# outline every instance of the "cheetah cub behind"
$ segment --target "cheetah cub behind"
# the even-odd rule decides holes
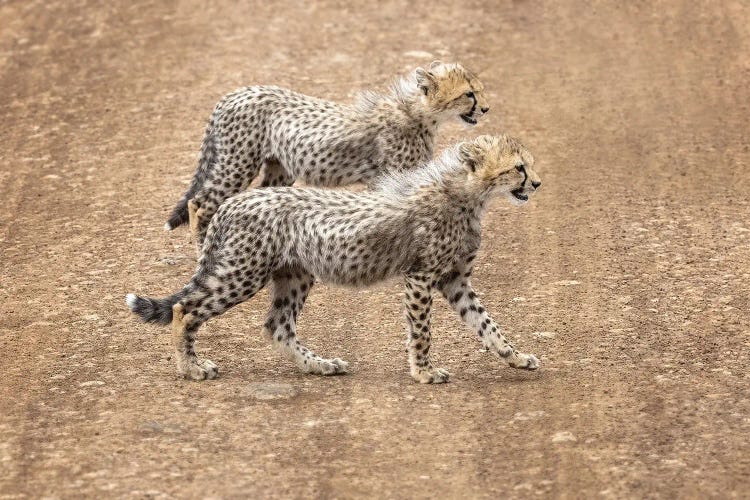
[[[448,382],[448,371],[433,366],[430,357],[430,315],[433,291],[441,292],[466,324],[475,331],[487,349],[515,368],[534,370],[540,365],[535,356],[518,352],[500,332],[500,328],[480,303],[471,285],[472,263],[480,246],[481,230],[480,220],[491,197],[501,194],[521,204],[542,184],[533,169],[534,158],[517,140],[504,136],[483,136],[447,150],[441,157],[418,169],[385,175],[374,191],[357,193],[329,190],[282,187],[252,190],[234,197],[221,206],[210,224],[195,274],[184,288],[168,298],[154,299],[127,295],[127,306],[145,321],[172,325],[178,369],[185,377],[199,380],[217,377],[218,369],[212,361],[198,358],[194,350],[195,334],[202,323],[251,297],[270,282],[272,299],[262,332],[278,350],[305,372],[329,375],[347,372],[347,363],[337,358],[327,360],[305,347],[296,335],[296,320],[316,279],[324,282],[360,287],[401,273],[405,279],[405,304],[408,335],[408,358],[412,377],[423,384]]]
[[[174,210],[165,227],[171,230],[189,221],[200,249],[210,219],[224,200],[246,189],[265,164],[261,186],[290,186],[298,177],[309,184],[328,187],[368,181],[384,169],[417,166],[431,159],[437,129],[446,120],[456,118],[473,125],[489,109],[480,80],[459,64],[446,64],[436,60],[428,69],[418,68],[410,75],[395,82],[387,93],[364,92],[353,105],[326,101],[274,86],[246,87],[226,96],[218,103],[206,128],[197,169],[187,191]]]

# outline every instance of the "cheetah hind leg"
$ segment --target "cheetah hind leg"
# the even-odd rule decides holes
[[[189,227],[192,235],[197,238],[199,224],[201,219],[205,213],[205,210],[199,207],[195,201],[192,198],[188,203]]]
[[[307,296],[314,284],[314,277],[309,273],[296,269],[281,269],[274,274],[272,284],[272,302],[262,333],[285,358],[295,363],[301,371],[307,373],[325,375],[335,375],[347,373],[349,368],[348,363],[338,358],[327,359],[320,356],[303,345],[296,335],[296,320],[302,309]]]
[[[183,305],[178,303],[173,306],[172,333],[176,351],[176,360],[178,372],[187,379],[198,380],[215,379],[218,375],[218,367],[215,363],[208,359],[199,359],[196,355],[194,350],[195,328],[187,328],[193,319],[191,314],[184,315]]]
[[[349,372],[349,363],[339,358],[323,358],[306,347],[297,338],[285,338],[282,336],[272,334],[268,327],[263,327],[263,336],[267,339],[271,341],[275,349],[281,353],[283,357],[295,363],[300,370],[304,373],[314,374],[328,376],[345,374]]]
[[[201,220],[204,216],[205,212],[205,208],[199,208],[197,203],[192,199],[188,201],[189,228],[194,241],[196,242],[196,249],[197,257],[199,260],[202,252],[202,244],[200,243],[199,228],[201,224]]]

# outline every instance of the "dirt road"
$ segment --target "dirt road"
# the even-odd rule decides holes
[[[544,7],[538,2],[320,2],[102,2],[38,1],[0,3],[0,337],[4,359],[0,390],[0,497],[203,497],[436,498],[561,497],[740,498],[750,492],[750,245],[750,124],[750,8],[744,2],[560,2]],[[434,359],[454,374],[450,385],[422,386],[409,379],[404,352],[399,283],[393,281],[361,292],[317,286],[301,319],[300,332],[313,349],[352,361],[354,374],[333,378],[306,377],[272,351],[259,334],[268,300],[265,292],[203,328],[197,349],[220,365],[220,379],[196,384],[176,378],[167,328],[138,324],[122,303],[126,291],[163,295],[183,284],[195,265],[187,231],[164,232],[161,225],[192,174],[205,121],[219,96],[243,84],[272,83],[340,101],[351,99],[356,89],[385,85],[390,77],[435,59],[458,60],[480,72],[492,102],[492,113],[475,130],[452,125],[441,135],[441,146],[473,134],[509,132],[522,138],[534,155],[545,186],[531,203],[518,210],[498,201],[489,211],[475,281],[484,302],[522,349],[537,354],[544,367],[539,373],[521,373],[499,365],[439,299],[434,317]],[[353,294],[357,309],[340,307]]]

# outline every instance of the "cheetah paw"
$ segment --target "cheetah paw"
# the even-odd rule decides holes
[[[322,359],[319,364],[320,371],[319,373],[326,376],[344,374],[348,373],[349,369],[349,363],[338,358],[334,358],[332,359]]]
[[[187,361],[186,366],[183,372],[184,377],[190,379],[198,381],[202,380],[215,379],[218,375],[218,366],[210,360],[206,359],[191,358]]]
[[[540,362],[535,356],[531,354],[517,353],[514,359],[509,360],[509,366],[513,368],[527,370],[532,371],[537,370],[540,366]]]
[[[449,380],[450,374],[447,370],[440,368],[433,368],[429,368],[419,369],[412,372],[412,377],[420,383],[427,384],[434,384],[447,383]]]

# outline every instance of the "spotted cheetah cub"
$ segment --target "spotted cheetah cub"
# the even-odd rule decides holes
[[[461,143],[420,169],[386,175],[374,191],[357,193],[329,190],[278,187],[252,190],[236,196],[221,206],[210,224],[196,273],[185,287],[170,297],[159,299],[143,298],[130,294],[125,301],[132,311],[148,322],[172,323],[178,369],[185,377],[198,380],[216,378],[218,370],[214,362],[196,357],[194,342],[199,325],[248,299],[271,281],[271,305],[262,332],[284,356],[305,372],[327,375],[346,373],[349,364],[337,358],[326,359],[310,351],[296,336],[296,320],[316,279],[330,283],[360,287],[402,273],[406,286],[404,302],[408,329],[408,358],[412,377],[422,383],[446,383],[450,373],[430,363],[430,314],[433,290],[441,292],[466,324],[475,331],[487,348],[514,368],[536,370],[540,364],[535,356],[518,352],[501,333],[498,326],[479,301],[471,285],[472,263],[480,246],[482,216],[489,200],[498,193],[522,204],[542,184],[533,169],[534,158],[517,140],[504,136],[482,136],[473,141]]]
[[[200,249],[210,219],[224,200],[246,189],[265,164],[261,186],[289,186],[298,178],[309,184],[329,187],[369,181],[382,169],[421,165],[432,158],[435,136],[440,124],[454,117],[473,125],[489,110],[482,84],[476,76],[458,64],[446,64],[435,60],[428,69],[418,68],[410,75],[395,82],[387,93],[364,92],[353,105],[326,101],[274,86],[246,87],[226,96],[218,103],[206,128],[197,169],[187,191],[174,210],[165,227],[171,230],[189,221]]]

